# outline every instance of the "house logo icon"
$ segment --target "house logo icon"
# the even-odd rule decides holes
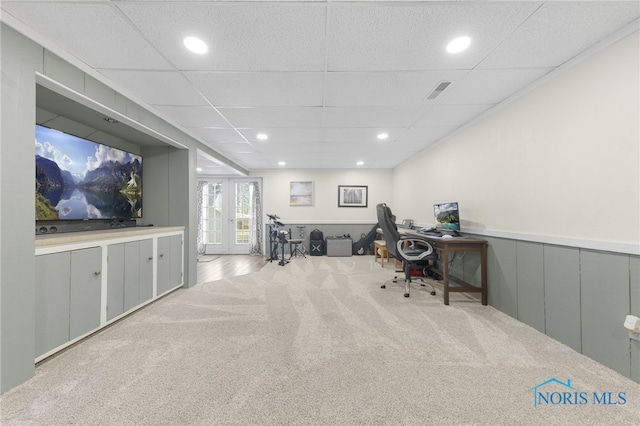
[[[528,392],[533,391],[534,399],[534,409],[538,406],[539,402],[557,404],[554,400],[554,395],[558,395],[560,397],[557,403],[560,403],[563,399],[567,404],[567,396],[576,396],[576,400],[581,396],[572,385],[570,379],[567,379],[566,383],[554,377],[553,377],[529,389]],[[538,389],[554,383],[559,385],[567,389],[563,392],[543,392]]]

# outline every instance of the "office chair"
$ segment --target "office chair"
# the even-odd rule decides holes
[[[397,229],[391,209],[384,203],[377,204],[377,213],[378,223],[381,228],[386,241],[386,248],[389,254],[402,262],[405,282],[405,290],[404,297],[409,297],[410,293],[410,285],[412,281],[411,271],[420,265],[424,267],[430,261],[435,261],[437,258],[432,246],[428,240],[412,235],[401,236]],[[435,295],[435,289],[429,284],[432,290],[430,295]],[[386,289],[386,283],[380,286]]]

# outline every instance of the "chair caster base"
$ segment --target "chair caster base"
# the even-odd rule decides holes
[[[383,286],[382,284],[380,288],[385,289],[386,287],[386,286],[384,283]]]
[[[404,293],[404,297],[408,298],[409,296],[410,298],[410,294],[408,293]]]

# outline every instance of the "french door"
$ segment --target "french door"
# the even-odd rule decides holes
[[[249,238],[251,218],[251,210],[250,206],[253,195],[253,181],[244,179],[221,178],[208,181],[203,190],[202,217],[203,223],[202,229],[205,246],[205,254],[249,254],[250,250]]]

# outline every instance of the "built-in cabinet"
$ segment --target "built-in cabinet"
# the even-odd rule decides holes
[[[52,354],[161,296],[183,285],[183,228],[175,228],[141,229],[82,233],[41,237],[36,244],[36,361]]]

